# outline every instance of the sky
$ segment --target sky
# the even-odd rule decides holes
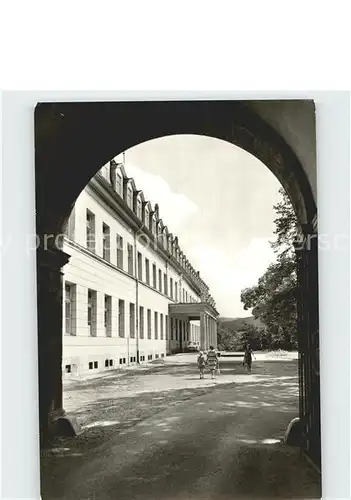
[[[254,285],[275,257],[268,242],[274,238],[274,215],[273,206],[280,198],[278,192],[280,183],[263,163],[247,152],[229,143],[209,137],[190,135],[177,135],[152,140],[136,146],[125,152],[125,166],[127,175],[134,178],[137,188],[143,190],[146,199],[159,204],[159,215],[172,234],[178,237],[180,247],[202,278],[209,286],[221,317],[244,317],[250,315],[250,311],[244,311],[240,299],[240,293],[243,288]],[[121,162],[122,155],[115,158]]]

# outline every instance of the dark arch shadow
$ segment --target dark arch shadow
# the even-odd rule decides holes
[[[295,210],[300,225],[310,224],[316,214],[316,206],[310,185],[305,172],[296,155],[284,139],[243,101],[158,101],[156,102],[99,102],[77,103],[39,103],[35,108],[36,131],[35,135],[37,224],[38,233],[60,233],[63,228],[76,199],[89,181],[104,164],[112,158],[136,145],[146,141],[165,136],[184,134],[202,135],[220,139],[240,147],[252,154],[264,163],[273,173],[288,193]]]

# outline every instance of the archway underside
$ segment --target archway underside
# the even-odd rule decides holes
[[[246,102],[222,101],[169,101],[163,102],[76,103],[50,103],[38,104],[35,111],[36,185],[37,230],[39,235],[61,233],[77,197],[97,171],[112,158],[138,144],[159,137],[182,134],[192,134],[213,137],[229,142],[249,152],[263,162],[277,178],[288,193],[297,215],[302,230],[311,227],[316,215],[316,205],[306,173],[294,152],[275,130],[250,109]],[[62,292],[61,269],[69,257],[53,249],[46,251],[39,247],[37,256],[38,274],[38,310],[40,371],[40,413],[42,436],[47,431],[50,414],[62,411]],[[300,285],[298,330],[304,339],[300,355],[300,417],[303,421],[304,437],[304,447],[316,464],[320,465],[319,390],[319,375],[310,373],[318,347],[318,303],[317,246],[314,239],[314,247],[308,251],[301,249],[298,269]]]
[[[163,136],[186,134],[202,135],[220,139],[235,145],[249,152],[263,162],[278,179],[289,195],[301,226],[311,223],[316,213],[316,206],[307,177],[296,155],[281,137],[243,102],[207,101],[174,102],[163,102],[81,103],[40,104],[36,107],[36,155],[37,193],[38,203],[43,199],[44,207],[57,205],[59,213],[67,218],[73,204],[81,191],[101,166],[115,156],[140,143]],[[51,216],[48,212],[44,220],[38,220],[38,227],[59,231],[64,221],[60,220],[53,221]],[[58,188],[64,177],[67,181],[64,192]]]

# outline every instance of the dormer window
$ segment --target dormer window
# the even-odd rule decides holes
[[[100,174],[107,180],[109,180],[109,164],[104,165],[101,169],[100,172]]]
[[[118,172],[117,171],[116,180],[116,191],[122,198],[123,194],[123,186],[122,175]]]
[[[127,202],[128,206],[132,209],[132,188],[130,187],[128,187],[127,192]]]
[[[149,209],[147,208],[145,208],[145,220],[144,222],[147,228],[149,228]]]
[[[152,231],[153,235],[156,235],[156,220],[154,217],[152,220]]]
[[[142,203],[140,198],[138,198],[137,201],[137,215],[140,220],[142,217]]]

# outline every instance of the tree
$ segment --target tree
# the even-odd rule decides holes
[[[218,328],[217,333],[217,339],[218,349],[222,351],[233,351],[237,350],[237,333],[232,331],[226,330],[222,328]]]
[[[291,349],[297,346],[296,333],[296,323],[297,317],[296,306],[297,294],[296,259],[293,246],[298,230],[296,216],[290,201],[282,187],[279,191],[282,198],[280,202],[273,207],[277,215],[274,221],[276,240],[270,243],[277,256],[276,262],[271,264],[255,286],[244,289],[241,293],[241,299],[245,310],[252,309],[253,316],[260,319],[267,326],[266,341],[268,338],[272,348],[280,348]]]

